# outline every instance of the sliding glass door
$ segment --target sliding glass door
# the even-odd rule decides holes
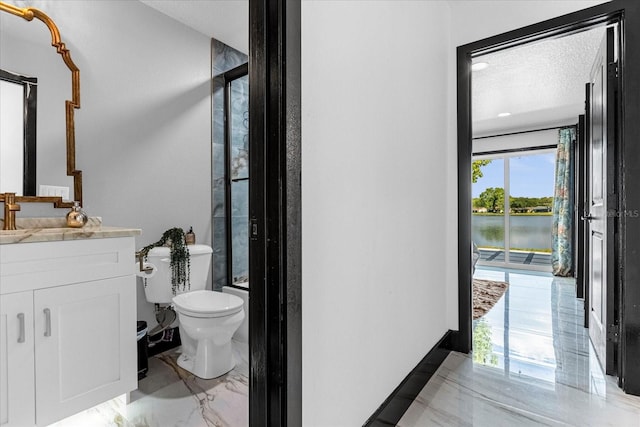
[[[481,253],[479,264],[501,266],[524,269],[550,271],[551,236],[555,149],[520,151],[474,157],[474,168],[472,190],[472,239],[479,248]]]
[[[474,159],[474,181],[472,185],[472,240],[481,250],[481,261],[494,262],[505,262],[505,256],[506,252],[505,239],[504,191],[505,187],[504,174],[505,160],[501,158],[487,157]]]

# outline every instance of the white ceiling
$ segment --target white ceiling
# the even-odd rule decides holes
[[[472,73],[472,111],[474,136],[480,136],[512,130],[521,130],[552,126],[577,122],[577,116],[584,112],[585,85],[589,80],[589,73],[604,34],[605,28],[599,27],[591,30],[559,38],[544,40],[474,58],[473,62],[488,62],[490,67]],[[511,116],[499,118],[498,113],[509,112]]]
[[[248,0],[139,0],[143,3],[167,15],[209,37],[214,38],[248,55],[249,22],[248,7]]]
[[[544,40],[478,57],[473,62],[486,62],[490,64],[487,69],[473,72],[472,85],[473,132],[476,137],[513,130],[523,130],[567,124],[577,121],[577,116],[583,112],[585,83],[589,80],[589,72],[604,33],[604,26],[564,37]],[[248,0],[139,0],[143,3],[206,35],[248,54]],[[498,113],[511,112],[509,117],[497,118]]]

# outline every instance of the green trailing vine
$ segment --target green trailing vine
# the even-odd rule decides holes
[[[188,248],[185,242],[185,234],[183,229],[175,227],[165,231],[160,240],[141,249],[140,254],[147,262],[148,252],[153,248],[168,245],[170,248],[170,263],[172,291],[175,296],[177,290],[183,290],[190,289],[190,256]]]

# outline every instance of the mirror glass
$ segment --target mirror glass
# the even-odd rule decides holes
[[[36,196],[35,178],[36,174],[36,127],[37,79],[8,72],[0,69],[0,193],[11,192],[21,196]]]
[[[34,158],[29,164],[35,166],[33,171],[24,169],[24,157],[20,171],[20,157],[6,160],[14,166],[6,168],[3,160],[0,178],[2,185],[0,192],[13,192],[21,196],[61,197],[63,201],[82,200],[81,191],[74,191],[74,187],[82,188],[74,183],[74,176],[68,176],[66,171],[75,169],[75,143],[71,144],[70,155],[68,159],[67,123],[69,119],[65,110],[65,101],[73,99],[71,66],[66,65],[63,53],[59,53],[53,43],[60,43],[59,36],[56,42],[54,35],[58,30],[54,23],[44,13],[36,14],[30,22],[3,9],[0,15],[0,69],[21,76],[34,76],[37,80],[37,113],[35,151]],[[3,149],[15,153],[24,150],[24,139],[6,137],[3,132],[2,137]],[[21,174],[24,178],[25,171],[29,175],[35,177],[29,188],[18,190],[15,184],[8,184]],[[18,122],[16,118],[6,121],[2,111],[2,128],[9,122],[14,129],[26,126],[22,114]],[[0,94],[3,106],[14,102],[6,99],[13,91],[4,82]],[[37,201],[51,202],[55,200],[31,199],[18,200],[22,202]],[[71,135],[75,134],[73,127],[73,108],[71,108]],[[14,178],[5,177],[5,170],[9,171]],[[55,206],[60,207],[66,206],[58,200]],[[63,45],[63,52],[69,55]],[[15,106],[6,108],[19,108]]]

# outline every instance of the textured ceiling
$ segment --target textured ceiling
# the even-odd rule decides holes
[[[589,82],[589,73],[605,31],[604,26],[560,38],[548,39],[484,55],[474,58],[473,62],[487,62],[490,67],[472,73],[472,102],[473,132],[475,136],[479,136],[512,130],[521,130],[577,122],[577,116],[584,111],[585,83]],[[498,113],[509,112],[511,116],[498,118]]]
[[[217,0],[213,1],[197,0],[139,0],[143,3],[165,14],[209,37],[214,38],[248,55],[249,22],[248,13],[248,0]]]

